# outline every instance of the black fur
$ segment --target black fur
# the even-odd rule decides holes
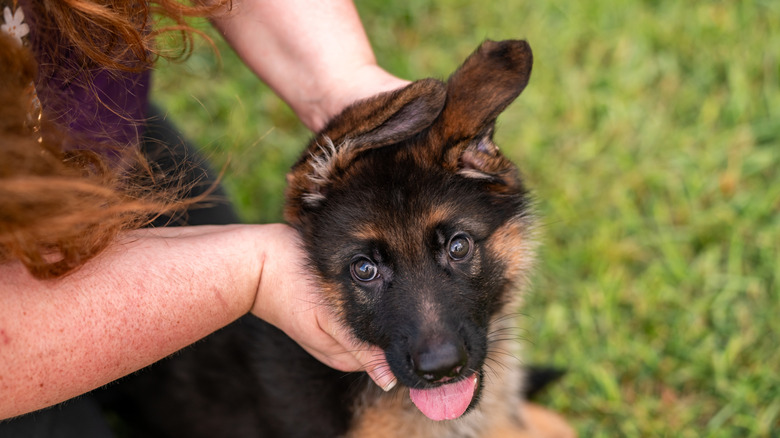
[[[126,435],[136,437],[284,437],[299,438],[340,436],[347,430],[349,416],[348,409],[358,388],[363,387],[367,378],[364,374],[347,374],[328,368],[310,356],[278,329],[252,316],[247,316],[202,341],[153,366],[106,389],[102,395],[104,405],[121,415]]]

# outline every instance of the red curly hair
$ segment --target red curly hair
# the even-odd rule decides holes
[[[77,268],[106,248],[120,232],[141,227],[158,215],[180,209],[192,203],[181,199],[186,187],[160,189],[139,150],[108,144],[86,144],[76,149],[64,145],[75,138],[67,129],[47,120],[36,120],[33,86],[39,73],[44,74],[30,50],[19,45],[15,39],[0,32],[0,129],[0,262],[21,261],[35,277],[46,278],[61,276]],[[56,59],[62,50],[67,50],[71,61],[67,68],[100,68],[117,71],[140,71],[147,68],[159,57],[186,57],[194,31],[187,23],[187,17],[211,15],[225,9],[230,0],[190,5],[171,0],[138,1],[134,0],[40,0],[30,2],[37,29],[57,29],[60,36],[56,44],[35,48],[47,51],[47,59]],[[177,53],[164,53],[154,45],[156,37],[165,32],[177,32],[181,40],[180,49]],[[112,150],[121,157],[108,159],[96,151]]]

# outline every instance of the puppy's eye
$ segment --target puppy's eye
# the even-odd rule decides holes
[[[353,278],[361,282],[368,282],[378,278],[379,274],[376,264],[369,259],[364,257],[361,257],[351,263],[351,271]]]
[[[451,238],[448,245],[449,257],[456,261],[462,260],[469,256],[471,251],[472,245],[471,239],[467,236],[463,234],[457,234]]]

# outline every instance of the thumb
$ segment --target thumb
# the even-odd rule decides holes
[[[356,360],[359,361],[371,379],[381,388],[386,392],[389,391],[396,386],[397,381],[388,364],[384,353],[380,348],[373,346],[368,346],[367,348],[361,349],[354,353]]]
[[[365,371],[376,384],[385,391],[389,391],[396,385],[397,381],[388,364],[383,350],[376,346],[360,341],[350,334],[343,326],[327,316],[318,319],[318,324],[321,330],[331,336],[331,339],[341,345],[345,352],[348,352],[356,362],[360,363],[360,370]]]

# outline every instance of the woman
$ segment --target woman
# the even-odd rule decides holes
[[[395,383],[374,360],[380,350],[356,344],[321,307],[309,305],[315,292],[306,275],[296,233],[285,225],[232,225],[141,228],[157,214],[171,214],[193,203],[181,195],[194,184],[185,173],[168,174],[163,185],[155,180],[160,161],[147,155],[152,145],[177,137],[164,123],[154,122],[148,104],[148,74],[158,52],[151,40],[166,29],[153,29],[152,8],[174,22],[173,29],[193,33],[184,20],[188,16],[208,16],[249,66],[285,100],[308,127],[316,131],[350,102],[406,84],[378,67],[353,5],[347,0],[328,1],[292,0],[285,1],[241,0],[189,7],[172,0],[147,3],[131,0],[94,1],[86,0],[2,0],[3,20],[0,36],[0,83],[7,84],[0,93],[0,352],[0,419],[18,416],[68,400],[144,367],[205,336],[249,312],[279,327],[325,364],[344,371],[366,370],[383,389]],[[203,216],[202,222],[232,222],[230,211],[222,207]],[[176,156],[181,145],[172,140],[164,149]],[[44,421],[46,413],[37,413],[36,422]]]

